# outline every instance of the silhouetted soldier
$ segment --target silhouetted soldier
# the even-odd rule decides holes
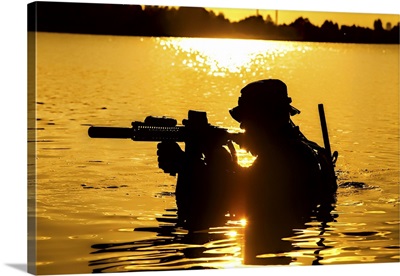
[[[318,217],[329,216],[336,189],[336,180],[330,156],[326,156],[324,149],[306,139],[289,117],[300,112],[290,105],[291,101],[287,94],[287,87],[281,80],[267,79],[248,84],[241,91],[237,107],[230,110],[231,115],[245,132],[237,143],[257,157],[250,168],[242,168],[237,164],[233,148],[230,144],[231,153],[222,147],[213,146],[212,141],[204,141],[201,147],[202,157],[192,161],[187,153],[182,151],[176,143],[162,143],[158,144],[159,167],[165,171],[178,173],[177,194],[178,216],[189,228],[198,229],[216,224],[227,213],[236,214],[237,218],[244,216],[247,221],[245,240],[245,263],[260,264],[266,259],[257,259],[256,255],[291,251],[291,242],[286,242],[281,238],[293,236],[293,228],[304,228],[304,223]],[[282,258],[283,263],[291,260]]]

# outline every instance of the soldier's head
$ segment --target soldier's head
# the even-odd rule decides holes
[[[241,95],[238,101],[238,106],[230,110],[230,113],[233,118],[240,123],[242,127],[246,129],[246,125],[253,124],[259,126],[274,128],[274,127],[279,128],[285,126],[289,123],[290,116],[300,113],[300,111],[290,105],[292,99],[288,96],[286,84],[280,80],[276,79],[266,79],[247,84],[246,86],[241,89]]]

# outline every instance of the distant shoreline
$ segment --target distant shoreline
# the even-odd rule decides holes
[[[113,4],[95,4],[56,2],[36,2],[28,5],[28,31],[104,35],[158,37],[182,37],[252,39],[286,41],[300,41],[338,43],[385,44],[399,44],[399,23],[389,29],[384,29],[380,19],[374,20],[374,29],[355,26],[340,25],[328,20],[320,27],[314,25],[306,18],[300,17],[290,24],[276,25],[269,16],[265,19],[261,16],[251,16],[237,22],[231,22],[222,14],[217,14],[204,8],[184,7],[167,7]]]

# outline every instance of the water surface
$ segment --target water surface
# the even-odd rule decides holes
[[[157,167],[156,143],[143,143],[124,140],[90,139],[87,134],[88,125],[129,126],[132,121],[141,121],[148,115],[166,115],[181,120],[186,118],[189,109],[207,111],[210,124],[233,128],[238,127],[227,111],[236,105],[240,89],[249,82],[264,78],[280,78],[287,84],[294,106],[302,111],[294,120],[308,138],[322,144],[317,105],[324,103],[332,149],[339,152],[337,168],[339,182],[338,201],[333,214],[337,216],[335,221],[323,226],[311,223],[288,238],[296,249],[285,253],[293,259],[291,265],[399,262],[399,134],[398,129],[399,107],[399,45],[368,45],[220,39],[122,37],[37,33],[37,76],[36,115],[37,171],[36,210],[37,224],[38,273],[52,274],[174,269],[243,267],[243,227],[235,222],[203,233],[189,234],[173,225],[176,212],[174,193],[176,179],[161,172]]]

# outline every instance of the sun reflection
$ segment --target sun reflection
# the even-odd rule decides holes
[[[252,155],[247,151],[243,149],[237,149],[236,151],[238,160],[238,164],[242,167],[250,167],[256,159],[257,157]]]
[[[236,237],[238,235],[237,231],[230,231],[227,233],[227,237],[228,236],[232,238]]]
[[[290,44],[278,41],[239,39],[226,39],[204,38],[159,38],[159,44],[164,49],[171,49],[175,50],[175,55],[182,59],[182,64],[195,70],[205,72],[209,75],[218,76],[224,76],[228,73],[242,73],[255,74],[260,67],[267,71],[270,70],[276,59],[286,56],[289,52],[298,52],[303,53],[309,50],[309,47],[294,47]]]

